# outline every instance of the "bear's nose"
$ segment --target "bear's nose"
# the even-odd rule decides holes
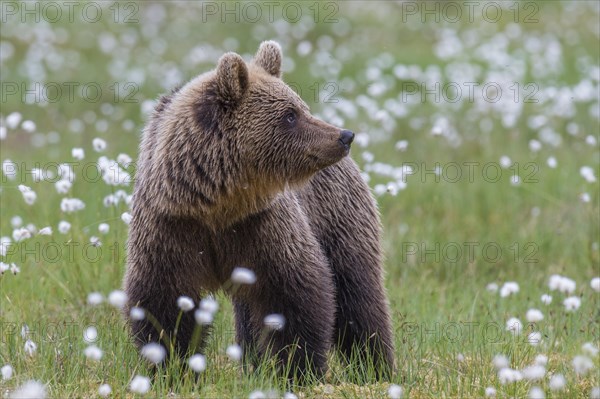
[[[340,133],[340,139],[339,139],[342,144],[347,145],[349,146],[352,142],[354,138],[354,134],[352,131],[346,130],[342,130]]]

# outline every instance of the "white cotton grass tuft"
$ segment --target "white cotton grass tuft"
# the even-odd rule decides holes
[[[495,398],[497,393],[496,389],[492,387],[486,387],[485,392],[485,397],[490,398]]]
[[[554,374],[550,379],[548,385],[551,391],[560,391],[564,389],[566,385],[566,381],[565,377],[561,374]]]
[[[557,290],[561,292],[566,294],[570,294],[574,292],[576,288],[576,282],[569,278],[559,275],[555,274],[550,277],[548,286],[552,291]]]
[[[45,385],[38,381],[33,380],[29,380],[20,386],[10,394],[9,399],[46,399],[46,389]]]
[[[121,290],[115,290],[110,293],[108,297],[108,301],[110,304],[116,308],[121,309],[125,306],[127,300],[127,296],[125,292]]]
[[[517,318],[513,317],[506,321],[506,330],[510,332],[514,335],[519,335],[523,328],[522,322]]]
[[[5,381],[10,379],[11,378],[12,378],[13,373],[13,369],[11,365],[7,364],[0,369],[0,374],[2,375],[2,379]]]
[[[527,342],[533,346],[536,346],[540,344],[542,340],[542,336],[541,332],[532,332],[528,334],[527,338]]]
[[[128,225],[131,223],[132,219],[131,213],[125,212],[121,215],[121,218],[124,223]]]
[[[298,399],[297,395],[291,392],[287,392],[283,395],[283,399]]]
[[[389,386],[387,393],[389,398],[392,399],[398,399],[402,398],[403,394],[403,390],[402,387],[396,384],[393,384]]]
[[[100,304],[104,301],[104,298],[102,294],[98,292],[93,292],[88,294],[87,299],[87,303],[92,306],[96,306]]]
[[[530,399],[545,399],[545,394],[542,388],[535,386],[529,390],[528,397]]]
[[[109,232],[110,228],[110,226],[106,223],[101,223],[100,225],[99,223],[98,229],[99,233],[103,234],[107,234]]]
[[[37,352],[37,344],[31,340],[29,339],[27,339],[24,345],[24,350],[27,355],[31,357],[35,356],[35,355]]]
[[[132,307],[130,310],[130,317],[131,319],[136,321],[140,321],[145,319],[145,310],[139,307]]]
[[[590,282],[590,286],[594,291],[599,292],[600,292],[600,277],[594,277]]]
[[[198,325],[210,325],[213,321],[213,315],[211,312],[201,309],[199,309],[195,311],[194,316],[195,320]]]
[[[211,313],[211,314],[215,314],[218,310],[219,309],[219,305],[218,303],[213,297],[209,296],[209,297],[204,298],[200,301],[199,306],[200,309]]]
[[[101,397],[108,397],[112,392],[112,388],[107,384],[103,384],[99,386],[98,391],[98,395]]]
[[[573,357],[572,364],[573,368],[576,374],[581,376],[585,375],[594,368],[594,363],[589,357],[581,355]]]
[[[488,292],[495,293],[497,292],[499,288],[497,283],[493,282],[486,285],[486,289]]]
[[[281,314],[268,314],[264,319],[264,323],[266,327],[272,330],[280,330],[284,328],[286,321],[285,317]]]
[[[546,355],[540,354],[535,357],[534,364],[545,366],[548,362],[548,358]]]
[[[195,305],[194,301],[189,297],[187,296],[180,296],[177,300],[177,305],[182,312],[187,312],[193,309],[194,309]]]
[[[71,224],[68,222],[64,221],[60,221],[58,225],[58,230],[61,234],[65,234],[68,233],[71,227]]]
[[[84,355],[89,359],[95,361],[100,361],[103,355],[103,351],[100,348],[95,345],[91,345],[87,347],[86,347],[84,351]]]
[[[520,371],[512,369],[507,367],[507,368],[500,369],[498,372],[498,378],[501,384],[505,385],[509,383],[513,383],[519,381],[523,379],[523,377]]]
[[[599,353],[600,351],[597,346],[596,346],[591,342],[587,342],[582,345],[582,351],[593,357],[596,357]]]
[[[97,341],[98,339],[98,332],[96,328],[97,327],[91,326],[87,328],[86,328],[83,333],[83,338],[86,343],[93,343]]]
[[[565,306],[565,311],[570,312],[575,312],[581,305],[581,301],[580,297],[573,296],[566,298],[563,302],[564,308]]]
[[[589,183],[593,183],[597,180],[595,175],[594,174],[594,170],[592,167],[586,166],[582,166],[580,169],[580,175]]]
[[[71,156],[77,160],[83,160],[85,156],[85,153],[83,148],[73,148],[71,151]]]
[[[29,187],[22,184],[18,186],[19,191],[22,193],[22,196],[24,200],[27,205],[33,205],[35,202],[37,198],[37,194]]]
[[[543,379],[546,373],[546,370],[544,366],[535,364],[534,365],[528,366],[522,369],[521,373],[524,379],[531,381],[537,381]]]
[[[547,305],[551,304],[552,300],[552,296],[547,294],[543,294],[540,298],[543,304]]]
[[[106,149],[107,145],[106,141],[100,138],[94,138],[92,142],[92,145],[94,149],[94,151],[98,152],[102,152]]]
[[[188,364],[191,369],[195,372],[198,373],[203,372],[206,368],[206,359],[204,355],[198,354],[193,354],[188,360]]]
[[[164,359],[166,355],[166,351],[164,347],[157,343],[150,343],[143,346],[140,352],[142,356],[152,363],[157,364],[161,363]]]
[[[519,287],[518,283],[514,282],[505,282],[501,288],[500,291],[500,296],[504,298],[510,296],[510,295],[518,293],[520,288]]]
[[[508,368],[510,363],[509,364],[509,360],[505,355],[499,354],[497,356],[496,354],[492,360],[492,363],[497,370],[503,369],[504,368]]]
[[[40,235],[52,235],[52,227],[51,229],[50,225],[39,230],[37,234]]]
[[[235,362],[239,362],[242,358],[242,348],[237,344],[233,344],[228,346],[226,350],[226,354],[229,358],[230,359]]]
[[[249,394],[248,399],[267,399],[267,397],[264,392],[263,392],[259,390],[254,390],[256,391],[253,391]]]
[[[235,284],[241,284],[250,285],[256,283],[256,277],[255,273],[251,270],[243,267],[236,267],[233,271],[231,277],[231,281]]]
[[[543,313],[539,310],[533,308],[528,310],[526,314],[526,318],[528,322],[533,323],[541,321],[544,319]]]
[[[600,387],[593,387],[590,392],[590,399],[600,399]]]
[[[129,385],[129,388],[131,392],[141,394],[145,394],[150,390],[151,386],[150,379],[147,377],[139,375],[136,375],[131,381]]]

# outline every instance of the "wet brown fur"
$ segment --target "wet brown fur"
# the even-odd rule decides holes
[[[374,201],[355,164],[347,155],[349,149],[338,141],[341,130],[313,117],[305,104],[281,79],[281,50],[275,42],[263,42],[252,63],[245,63],[238,54],[228,53],[221,58],[216,70],[203,74],[160,100],[144,131],[138,162],[128,246],[128,265],[124,283],[128,299],[127,313],[132,306],[142,307],[155,318],[162,328],[163,337],[172,335],[179,311],[175,302],[180,295],[190,296],[196,303],[207,293],[231,286],[228,281],[234,268],[240,266],[253,270],[258,278],[256,284],[229,291],[234,304],[237,338],[246,353],[254,351],[260,356],[272,354],[292,363],[292,373],[301,375],[309,369],[320,376],[326,371],[326,353],[335,345],[348,360],[353,350],[374,361],[381,377],[393,370],[393,344],[388,305],[382,281],[379,215]],[[189,347],[195,326],[193,311],[183,314],[176,338],[178,353],[202,351],[203,338],[195,349]],[[138,345],[158,340],[161,333],[147,320],[129,322]],[[287,322],[282,330],[264,335],[264,316],[273,313],[283,314]],[[290,124],[287,117],[291,111],[297,115],[295,124]]]

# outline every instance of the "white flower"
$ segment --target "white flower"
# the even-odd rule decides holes
[[[89,326],[91,327],[86,328],[83,333],[83,338],[85,342],[90,343],[96,342],[98,337],[98,333],[97,329],[93,326]]]
[[[594,169],[588,166],[584,166],[580,168],[580,175],[589,183],[591,183],[596,182],[596,178],[594,174]]]
[[[542,335],[541,332],[531,332],[527,337],[527,342],[532,345],[535,346],[539,345],[542,339]]]
[[[38,235],[52,235],[52,228],[49,226],[43,228],[38,231]]]
[[[458,353],[456,356],[456,360],[459,362],[464,362],[465,358],[463,354],[462,353]]]
[[[101,223],[98,227],[99,232],[102,234],[106,234],[109,232],[110,228],[110,226],[106,223]]]
[[[122,221],[126,224],[129,225],[132,219],[132,215],[127,212],[124,212],[121,216]]]
[[[98,305],[102,303],[104,299],[102,294],[98,292],[93,292],[89,294],[88,293],[87,300],[88,304],[94,306]]]
[[[388,392],[388,397],[391,399],[399,399],[401,398],[403,394],[403,390],[401,386],[394,384],[392,384],[388,389],[387,394]]]
[[[95,236],[91,236],[90,239],[90,243],[95,247],[100,247],[102,244],[99,238]]]
[[[34,132],[36,128],[36,124],[32,121],[30,120],[26,120],[22,122],[21,127],[24,130],[29,133],[30,133]]]
[[[254,284],[256,281],[256,277],[255,273],[251,270],[243,267],[237,267],[232,271],[231,279],[234,284]]]
[[[213,314],[208,311],[200,309],[197,309],[194,314],[195,320],[198,325],[210,325],[213,321]]]
[[[541,297],[541,300],[545,305],[549,305],[552,301],[552,296],[551,296],[547,294],[543,294]]]
[[[499,288],[497,283],[489,283],[488,285],[487,283],[486,290],[489,292],[493,293],[497,292]]]
[[[209,296],[209,297],[204,298],[201,300],[199,304],[199,308],[206,311],[211,313],[212,314],[216,313],[219,307],[218,303],[214,298]]]
[[[108,397],[112,392],[112,391],[111,387],[107,384],[103,384],[98,388],[98,392],[99,396],[104,397]]]
[[[557,166],[557,161],[555,157],[551,156],[547,159],[547,163],[548,167],[552,168],[556,168]]]
[[[550,390],[555,391],[559,391],[563,390],[566,384],[566,380],[564,376],[561,374],[555,374],[550,378],[549,382],[549,386]]]
[[[408,149],[409,142],[406,140],[399,140],[395,145],[395,149],[399,151],[406,151],[407,147]]]
[[[239,362],[241,360],[242,356],[242,351],[241,347],[237,344],[232,344],[227,347],[226,352],[227,356],[233,361],[235,362]]]
[[[591,197],[589,193],[585,192],[583,194],[582,192],[579,196],[580,201],[584,203],[589,203],[591,201]]]
[[[296,395],[291,392],[286,392],[283,397],[283,399],[298,399],[297,395]]]
[[[13,371],[13,369],[11,365],[7,364],[8,365],[4,365],[0,370],[1,375],[3,380],[8,380],[12,377]]]
[[[24,347],[24,351],[31,357],[35,355],[37,351],[37,344],[36,344],[32,341],[28,339],[29,340],[26,340]]]
[[[575,291],[576,287],[576,282],[573,280],[566,277],[555,274],[551,276],[549,282],[549,286],[550,290],[559,290],[560,292],[570,294]]]
[[[61,234],[65,234],[68,233],[71,227],[71,224],[68,222],[64,221],[60,221],[58,225],[58,230]]]
[[[141,394],[146,394],[150,389],[151,385],[150,380],[149,378],[144,376],[136,375],[132,380],[130,383],[129,388],[131,392]]]
[[[590,282],[590,286],[594,291],[599,292],[600,292],[600,277],[594,277]]]
[[[273,330],[282,330],[285,325],[285,321],[286,323],[285,317],[281,314],[268,314],[264,319],[264,325]]]
[[[184,312],[186,312],[192,310],[195,306],[194,302],[190,297],[184,296],[180,296],[177,300],[177,306]]]
[[[590,399],[600,399],[600,387],[593,387],[590,392]]]
[[[14,230],[13,231],[13,237],[14,241],[19,242],[29,238],[32,236],[30,231],[26,228],[22,227],[23,228],[18,228]]]
[[[580,355],[575,356],[572,362],[572,365],[576,374],[583,375],[587,374],[590,370],[594,368],[594,364],[592,360],[586,356]]]
[[[126,168],[131,164],[132,160],[132,159],[129,155],[122,153],[117,156],[117,162]]]
[[[19,273],[20,272],[20,268],[14,263],[11,263],[10,269],[13,274],[15,275]]]
[[[2,262],[0,262],[0,275],[4,274],[5,272],[9,270],[10,266],[9,264]]]
[[[599,352],[599,350],[592,342],[588,342],[582,345],[582,350],[588,354],[593,357],[597,356]]]
[[[500,166],[505,169],[511,166],[512,164],[512,163],[511,159],[507,156],[502,156],[499,161]]]
[[[46,398],[46,387],[41,383],[37,381],[33,380],[27,381],[10,394],[9,399],[42,399]]]
[[[251,392],[248,397],[248,399],[265,399],[268,397],[261,391],[257,390],[252,392]]]
[[[529,141],[529,147],[532,152],[537,152],[541,149],[542,145],[540,141],[533,139]]]
[[[548,361],[548,357],[546,355],[540,354],[541,355],[537,355],[534,361],[535,364],[544,366],[546,365]]]
[[[188,363],[190,367],[194,372],[199,373],[205,370],[206,368],[206,357],[200,354],[195,354],[189,358]]]
[[[85,156],[84,150],[81,148],[73,148],[71,152],[73,158],[77,159],[78,160],[83,160]]]
[[[532,387],[529,392],[528,394],[528,398],[531,399],[545,399],[545,394],[543,390],[539,387]]]
[[[487,387],[485,390],[485,396],[491,398],[495,398],[496,396],[496,389],[492,387]]]
[[[566,312],[573,312],[577,310],[580,307],[581,303],[580,297],[573,296],[566,298],[563,302]]]
[[[519,285],[515,282],[505,282],[500,290],[500,296],[503,297],[507,297],[512,294],[519,292]]]
[[[529,309],[526,314],[526,318],[528,322],[533,323],[538,322],[544,319],[543,313],[540,310],[536,309]]]
[[[509,360],[506,356],[499,354],[495,355],[492,361],[494,367],[498,370],[509,367]]]
[[[6,118],[6,123],[8,128],[13,129],[14,129],[18,126],[22,119],[22,115],[20,113],[15,111],[15,112],[10,113]]]
[[[109,294],[108,298],[108,302],[113,306],[117,308],[122,308],[124,307],[127,300],[127,296],[125,292],[121,290],[114,290]]]
[[[9,236],[8,238],[5,236],[0,238],[0,256],[6,256],[7,251],[9,246],[11,245],[12,241]]]
[[[130,316],[132,320],[138,320],[136,321],[144,320],[145,318],[145,312],[142,308],[138,307],[132,307],[130,311]]]
[[[509,319],[506,323],[506,330],[511,332],[513,335],[517,335],[521,333],[523,327],[521,321],[517,318],[514,317]]]
[[[85,203],[79,199],[75,198],[62,198],[60,207],[63,212],[68,213],[76,212],[85,208]]]
[[[521,371],[523,378],[524,378],[528,380],[533,381],[541,380],[545,376],[546,370],[544,366],[540,365],[534,365],[526,367]]]
[[[67,194],[71,187],[72,187],[72,183],[70,181],[61,179],[55,183],[55,188],[58,194]]]
[[[105,150],[107,146],[106,141],[100,138],[94,138],[92,142],[92,145],[95,151],[97,152],[101,152]]]
[[[102,358],[103,354],[102,350],[95,345],[91,345],[84,349],[84,355],[89,359],[94,361],[98,361]]]
[[[511,383],[522,380],[522,374],[517,370],[516,370],[509,368],[504,368],[498,371],[498,378],[501,384],[504,385],[508,383]]]
[[[143,356],[152,363],[157,364],[163,361],[166,355],[166,351],[164,347],[157,343],[149,343],[142,347],[140,352],[142,356]]]
[[[18,187],[22,194],[24,200],[26,204],[30,205],[34,204],[37,198],[37,194],[29,187],[21,184]]]

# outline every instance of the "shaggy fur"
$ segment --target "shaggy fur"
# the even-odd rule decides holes
[[[347,157],[349,146],[340,140],[341,130],[313,117],[305,103],[280,79],[282,54],[278,43],[265,42],[260,47],[252,63],[247,64],[238,54],[227,53],[220,59],[216,70],[203,74],[160,100],[144,132],[139,156],[128,245],[128,266],[124,284],[129,300],[126,312],[133,306],[143,307],[155,320],[130,321],[132,332],[139,345],[173,336],[178,315],[177,298],[185,294],[198,302],[206,293],[226,288],[234,301],[237,337],[246,354],[253,350],[258,356],[276,356],[284,363],[291,361],[293,374],[301,375],[309,370],[321,376],[325,371],[327,353],[335,344],[347,360],[353,350],[373,361],[382,376],[394,369],[393,344],[388,307],[382,277],[379,218],[375,203],[354,162]],[[193,312],[186,312],[180,321],[175,345],[180,355],[202,350],[203,336],[190,348],[195,324]],[[239,265],[253,270],[258,278],[256,284],[233,290],[228,282],[233,269]],[[275,312],[285,315],[285,327],[278,331],[265,332],[264,317]]]

